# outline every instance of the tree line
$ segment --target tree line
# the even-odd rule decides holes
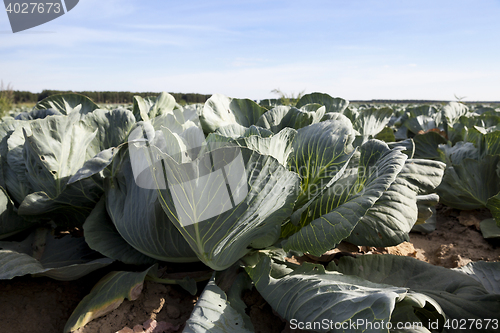
[[[40,93],[34,93],[27,91],[18,91],[14,90],[12,93],[12,101],[17,104],[22,103],[36,103],[47,97],[54,95],[68,93],[76,93],[84,95],[88,97],[96,103],[110,104],[108,103],[116,104],[133,103],[133,97],[136,96],[146,97],[151,96],[156,96],[160,94],[159,92],[139,92],[117,91],[78,91],[44,90]],[[203,103],[212,95],[208,95],[193,93],[170,93],[179,104]]]

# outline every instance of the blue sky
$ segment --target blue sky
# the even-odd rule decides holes
[[[216,1],[196,1],[80,0],[77,6],[62,17],[35,28],[15,34],[11,32],[6,12],[0,12],[0,79],[17,89],[38,92],[44,89],[83,90],[196,92],[205,94],[220,93],[233,97],[259,99],[276,97],[270,90],[279,89],[288,94],[317,91],[349,99],[434,99],[453,100],[455,95],[470,100],[500,100],[500,0],[425,0],[293,1]]]

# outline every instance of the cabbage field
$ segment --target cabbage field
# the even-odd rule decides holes
[[[351,254],[344,250],[350,246],[370,249],[393,248],[410,240],[410,231],[431,235],[436,228],[436,208],[446,210],[481,211],[483,218],[477,224],[478,232],[494,247],[500,247],[500,107],[493,105],[468,105],[459,102],[431,105],[404,104],[390,105],[350,104],[347,100],[321,93],[304,94],[294,105],[282,105],[279,100],[254,101],[215,94],[205,104],[179,105],[171,95],[165,93],[149,98],[135,97],[133,105],[100,106],[80,94],[55,95],[40,101],[32,110],[16,110],[0,121],[0,184],[1,188],[0,253],[0,280],[29,281],[46,278],[62,281],[97,281],[65,320],[64,332],[99,332],[84,329],[94,320],[111,312],[124,302],[139,299],[146,281],[163,286],[181,286],[195,303],[188,319],[178,326],[152,319],[141,328],[144,332],[264,332],[250,315],[247,296],[252,290],[275,317],[285,320],[289,332],[448,332],[498,332],[500,328],[500,257],[452,268],[440,267],[409,256],[386,253]]]

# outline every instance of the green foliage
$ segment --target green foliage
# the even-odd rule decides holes
[[[12,86],[9,84],[5,87],[3,81],[1,81],[0,86],[0,118],[8,114],[8,112],[12,109],[14,101],[13,97],[14,97]]]
[[[481,310],[491,318],[498,318],[498,295],[483,283],[495,281],[499,266],[473,267],[465,274],[403,258],[376,256],[344,260],[328,267],[306,264],[299,267],[285,261],[284,249],[321,255],[344,240],[363,246],[393,246],[409,239],[411,227],[430,218],[439,197],[434,193],[438,185],[445,202],[486,206],[496,216],[500,213],[498,186],[500,171],[497,117],[495,108],[468,108],[456,102],[443,106],[396,107],[351,104],[344,99],[320,93],[287,95],[276,89],[281,99],[260,105],[251,100],[214,95],[203,104],[186,105],[171,94],[133,96],[133,106],[104,109],[82,94],[55,94],[37,103],[33,109],[0,121],[0,239],[0,278],[7,279],[28,274],[71,280],[118,260],[132,271],[114,272],[104,277],[76,309],[64,330],[71,331],[116,307],[125,299],[136,299],[145,278],[166,283],[178,283],[193,291],[194,280],[161,280],[151,266],[158,262],[201,262],[216,271],[199,300],[185,331],[253,331],[241,297],[243,291],[255,286],[276,312],[286,319],[309,320],[390,322],[400,319],[426,323],[447,318],[476,318]],[[83,227],[83,237],[54,237],[54,224],[61,228]],[[452,146],[450,135],[470,141]],[[451,199],[447,192],[460,194]],[[484,170],[476,177],[473,170]]]
[[[300,92],[296,94],[293,93],[289,94],[285,93],[278,88],[279,89],[273,89],[271,92],[278,95],[279,96],[279,100],[281,105],[292,105],[292,106],[296,104],[304,94],[304,91]]]

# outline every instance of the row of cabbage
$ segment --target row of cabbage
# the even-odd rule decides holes
[[[481,222],[481,230],[485,238],[500,238],[500,177],[500,109],[489,106],[478,105],[469,107],[461,103],[450,103],[440,108],[433,106],[420,106],[407,108],[390,122],[395,132],[395,139],[404,140],[411,136],[415,144],[415,157],[429,159],[443,162],[447,165],[443,180],[437,190],[440,202],[450,207],[463,210],[486,208],[491,212],[493,218]]]
[[[241,297],[244,290],[255,287],[277,313],[287,320],[322,323],[311,330],[323,332],[342,330],[346,323],[356,323],[355,332],[371,323],[374,332],[388,332],[387,323],[412,322],[423,324],[419,332],[454,331],[453,320],[490,318],[488,330],[494,330],[500,318],[499,263],[476,262],[457,271],[433,266],[411,258],[386,255],[347,257],[326,267],[310,264],[296,265],[285,260],[287,253],[319,255],[346,241],[363,246],[393,246],[408,240],[411,229],[429,230],[432,208],[441,197],[443,203],[452,205],[457,198],[472,205],[466,208],[488,207],[497,218],[500,169],[494,129],[488,121],[498,110],[470,110],[456,102],[439,109],[430,105],[397,111],[387,107],[349,107],[346,100],[319,93],[304,95],[295,106],[278,105],[266,108],[250,100],[214,95],[203,105],[179,106],[171,95],[163,93],[156,98],[136,98],[132,108],[103,109],[85,97],[73,94],[48,97],[30,111],[4,118],[0,124],[0,179],[2,206],[0,233],[0,279],[8,279],[28,274],[70,281],[118,261],[130,265],[130,271],[108,273],[74,311],[64,330],[69,333],[119,305],[125,298],[136,299],[145,279],[178,284],[195,293],[194,280],[167,281],[157,275],[158,263],[200,261],[215,271],[186,325],[185,332],[254,332]],[[473,201],[462,194],[464,174],[473,167],[477,178],[485,179],[489,173],[476,174],[478,166],[484,164],[497,178],[487,180],[489,198]],[[60,230],[83,230],[83,237],[62,236]],[[231,175],[236,175],[238,189],[231,188]],[[183,184],[180,192],[168,184]]]

